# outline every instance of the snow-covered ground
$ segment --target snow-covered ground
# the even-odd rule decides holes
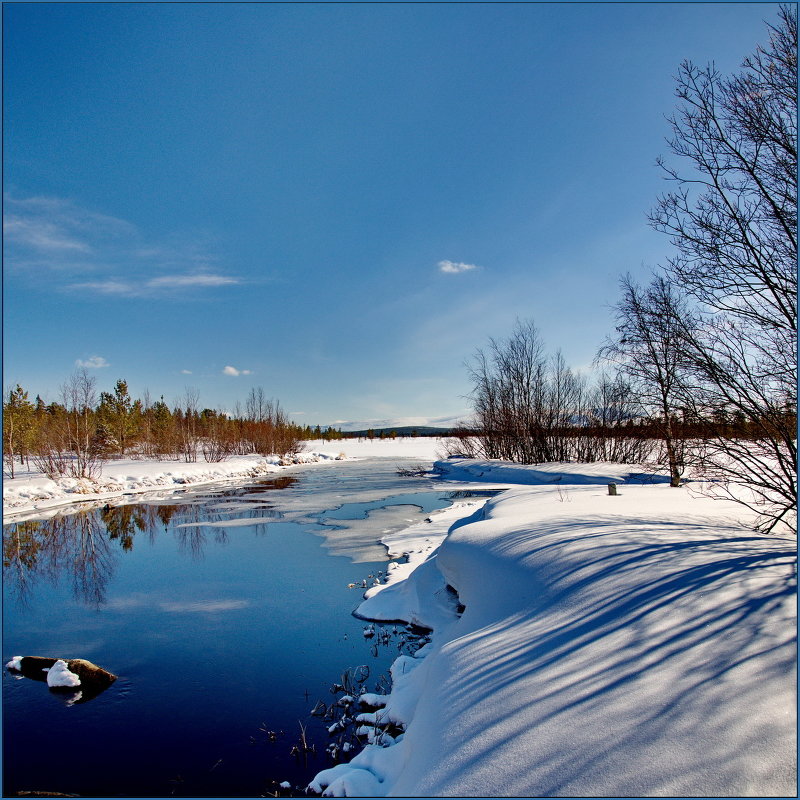
[[[752,534],[743,506],[704,497],[689,486],[676,489],[617,464],[527,466],[456,459],[437,463],[444,484],[451,488],[501,487],[507,491],[489,500],[468,498],[384,539],[391,555],[409,557],[391,568],[388,583],[369,589],[358,613],[373,620],[403,620],[434,629],[431,642],[413,656],[402,656],[392,666],[393,690],[362,722],[370,744],[350,762],[319,773],[311,788],[337,796],[650,796],[796,796],[796,539]],[[127,460],[106,462],[101,479],[91,484],[26,474],[4,482],[4,516],[15,519],[69,503],[239,480],[297,467],[258,457],[240,457],[216,464]],[[303,461],[332,464],[335,458],[391,458],[428,465],[443,451],[439,439],[308,442]],[[400,725],[406,732],[396,737],[375,735],[375,723]],[[618,483],[618,496],[609,496],[605,484]]]
[[[52,480],[37,471],[28,471],[18,468],[14,479],[3,476],[3,515],[5,519],[44,512],[71,503],[113,499],[124,495],[145,492],[178,490],[200,485],[247,479],[290,469],[295,464],[330,463],[339,458],[362,458],[379,457],[401,459],[417,459],[428,464],[438,457],[442,444],[440,438],[408,438],[364,440],[350,439],[328,442],[321,440],[306,442],[304,450],[291,463],[276,456],[237,456],[218,463],[206,463],[200,455],[197,462],[124,459],[103,461],[101,474],[93,480],[68,478]]]
[[[448,509],[386,540],[392,554],[409,553],[409,564],[395,567],[388,584],[370,589],[358,613],[372,619],[403,619],[434,627],[432,641],[413,657],[401,656],[392,668],[393,688],[378,716],[381,722],[405,726],[404,735],[367,747],[350,762],[319,773],[310,787],[334,796],[796,796],[796,539],[752,534],[740,506],[694,494],[691,489],[638,481],[617,465],[550,465],[545,468],[458,461],[438,464],[447,478],[522,484],[494,498]],[[618,496],[609,496],[605,483],[619,482]]]

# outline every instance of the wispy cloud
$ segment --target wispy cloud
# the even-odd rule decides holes
[[[97,369],[109,367],[110,363],[102,356],[95,355],[85,360],[79,359],[76,360],[76,366],[91,369]]]
[[[136,592],[132,594],[109,599],[105,606],[110,609],[124,611],[137,608],[155,608],[168,613],[216,613],[243,609],[251,606],[251,601],[245,599],[225,598],[188,601],[162,600],[145,593]]]
[[[444,273],[453,274],[460,273],[480,268],[477,265],[463,262],[455,262],[448,260],[443,260],[438,263],[439,270]]]
[[[181,370],[181,374],[189,375],[193,374],[191,370],[183,369]]]
[[[229,277],[213,274],[188,274],[184,275],[169,275],[151,279],[146,285],[150,288],[190,287],[194,286],[203,287],[219,286],[236,284],[240,282],[239,280]]]
[[[229,376],[233,376],[248,375],[253,374],[251,370],[243,369],[245,370],[240,370],[233,366],[228,365],[222,370],[222,374]]]
[[[69,288],[76,290],[85,290],[107,295],[133,296],[137,290],[134,285],[123,281],[113,280],[103,280],[101,281],[91,281],[87,282],[70,284]]]
[[[239,284],[240,280],[227,276],[210,273],[195,273],[190,274],[164,275],[137,283],[118,280],[88,281],[69,284],[68,288],[74,291],[90,291],[102,294],[132,297],[155,296],[164,296],[169,290],[214,287]]]
[[[188,293],[240,284],[242,280],[220,269],[209,243],[194,237],[173,236],[163,241],[150,241],[144,232],[128,221],[86,209],[69,200],[55,197],[19,197],[5,194],[4,249],[5,265],[9,274],[35,277],[37,288],[64,290],[121,298],[152,297],[174,299],[186,297]],[[42,274],[48,274],[48,281],[41,280]]]
[[[7,215],[3,221],[3,232],[6,242],[20,244],[38,250],[49,252],[55,251],[82,252],[90,252],[91,248],[87,243],[76,238],[57,224],[38,219],[28,219],[13,215]]]

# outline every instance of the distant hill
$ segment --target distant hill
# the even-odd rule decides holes
[[[380,438],[382,432],[385,438],[393,434],[401,437],[414,436],[439,437],[452,435],[453,428],[443,428],[427,426],[394,426],[390,427],[378,427],[352,431],[343,431],[344,438],[353,438],[366,437],[371,430],[373,438]]]

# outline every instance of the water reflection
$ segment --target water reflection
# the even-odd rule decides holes
[[[277,478],[258,481],[242,489],[238,489],[234,491],[240,492],[245,496],[276,490],[280,490],[288,488],[298,483],[298,478],[291,476],[282,476]]]
[[[100,605],[105,601],[108,582],[115,569],[116,557],[107,529],[96,513],[91,512],[64,517],[55,517],[42,521],[27,521],[3,526],[3,576],[6,586],[10,588],[19,603],[27,603],[37,582],[42,580],[55,584],[62,573],[70,574],[74,597],[89,605]]]
[[[152,544],[162,526],[165,533],[171,530],[180,550],[194,559],[202,559],[205,546],[211,541],[221,546],[228,542],[227,527],[262,526],[280,517],[280,513],[261,504],[235,508],[235,520],[227,514],[212,511],[196,502],[184,503],[173,502],[157,504],[138,503],[76,511],[70,510],[43,520],[25,520],[3,526],[3,580],[18,603],[27,605],[37,583],[44,581],[55,585],[63,574],[69,577],[75,599],[89,606],[99,607],[106,602],[108,584],[115,571],[120,553],[131,553],[138,536]]]
[[[193,560],[201,561],[209,544],[225,546],[234,527],[250,527],[258,537],[265,534],[269,522],[286,518],[263,499],[266,492],[295,488],[295,493],[281,494],[281,505],[291,505],[291,499],[300,488],[296,477],[284,476],[237,487],[195,490],[173,497],[158,496],[131,503],[63,509],[50,518],[13,522],[3,527],[3,578],[18,604],[27,604],[37,583],[43,581],[56,584],[61,576],[68,576],[75,599],[89,606],[98,607],[106,604],[108,584],[115,572],[120,554],[132,552],[137,539],[153,544],[160,531],[173,537],[180,552]],[[428,492],[407,494],[364,502],[337,504],[334,510],[312,516],[329,552],[349,557],[353,562],[386,561],[386,550],[378,541],[384,535],[412,524],[434,508],[445,506],[450,498],[470,494],[458,492],[441,495]]]

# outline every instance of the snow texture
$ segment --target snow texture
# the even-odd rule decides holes
[[[65,661],[58,659],[47,671],[47,685],[52,688],[75,687],[80,686],[81,682],[79,676],[70,671]]]
[[[358,700],[361,705],[373,707],[377,708],[385,706],[386,702],[386,695],[365,692],[359,696]]]
[[[523,466],[452,460],[438,464],[443,477],[509,482],[513,476],[520,485],[462,513],[435,542],[425,540],[418,525],[391,537],[391,552],[408,552],[415,566],[391,571],[391,583],[370,590],[358,613],[365,617],[427,620],[434,629],[431,642],[413,657],[401,656],[392,666],[392,688],[380,717],[406,729],[389,747],[368,745],[352,761],[319,773],[309,787],[328,796],[796,796],[796,540],[752,533],[740,506],[662,484],[638,485],[620,465]],[[464,614],[436,609],[440,587],[454,586]],[[608,496],[606,482],[623,484],[617,497]]]

